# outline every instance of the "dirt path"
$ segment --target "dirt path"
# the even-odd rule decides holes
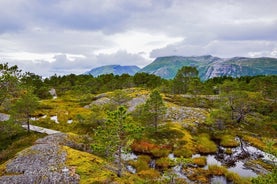
[[[30,125],[30,130],[33,131],[41,133],[45,133],[49,135],[51,134],[62,133],[59,131],[54,130],[41,127],[33,125]],[[23,128],[27,129],[27,125],[22,125]]]

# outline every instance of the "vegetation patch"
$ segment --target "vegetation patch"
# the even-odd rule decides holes
[[[147,169],[149,170],[144,170],[136,174],[138,175],[138,176],[144,179],[150,179],[154,181],[156,179],[160,177],[160,172],[156,171],[158,170],[152,169]]]
[[[238,174],[232,172],[227,170],[225,167],[216,165],[209,165],[208,167],[208,171],[210,176],[216,175],[217,176],[225,176],[228,181],[232,181],[233,183],[242,184],[250,184],[251,182],[249,178],[240,177]]]
[[[240,145],[241,144],[237,141],[236,141],[234,136],[228,135],[224,135],[221,137],[220,144],[221,146],[226,147],[236,147]]]
[[[156,160],[156,166],[161,169],[163,170],[168,168],[174,165],[174,163],[167,157],[163,157]]]
[[[150,169],[149,166],[151,159],[148,155],[140,155],[137,160],[132,160],[127,163],[129,164],[135,168],[137,173],[141,171]]]
[[[199,135],[196,139],[197,145],[197,149],[199,153],[205,154],[216,153],[217,149],[217,145],[212,141],[210,140],[210,136],[207,134],[203,134]]]
[[[66,164],[71,167],[75,167],[76,169],[76,174],[80,175],[80,183],[85,183],[83,184],[90,183],[105,183],[105,181],[110,180],[114,180],[118,179],[115,173],[110,170],[106,169],[107,164],[104,160],[99,157],[93,155],[88,153],[75,150],[66,146],[62,147],[67,153],[67,157]]]
[[[33,145],[36,140],[45,136],[45,134],[35,133],[31,133],[27,134],[25,133],[18,137],[4,150],[3,149],[0,153],[0,164],[10,159],[16,155],[17,153],[26,148]]]
[[[207,163],[207,160],[205,156],[200,156],[202,157],[198,157],[192,158],[192,163],[195,164],[200,167],[204,167]]]

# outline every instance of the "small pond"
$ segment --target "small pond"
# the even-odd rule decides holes
[[[206,156],[207,164],[202,169],[208,169],[208,166],[211,165],[225,166],[228,170],[237,174],[243,177],[256,177],[261,174],[265,174],[269,172],[261,166],[257,164],[247,164],[247,162],[256,160],[260,159],[267,163],[277,164],[277,158],[270,154],[266,153],[251,145],[246,142],[242,141],[241,142],[242,145],[231,149],[233,152],[228,154],[225,152],[227,148],[222,147],[218,145],[218,152],[215,154],[204,155],[198,154],[193,155],[192,158],[196,158],[202,156]],[[178,176],[176,177],[182,178],[188,180],[186,174],[182,170],[182,165],[177,165],[172,168],[173,172]],[[224,183],[229,184],[230,182],[223,176],[214,176],[210,178],[210,183]],[[138,156],[133,153],[125,155],[125,160],[136,160]],[[137,171],[131,166],[126,167],[131,173],[135,173]],[[148,166],[155,168],[155,159],[152,159]],[[174,160],[175,158],[173,153],[168,155],[168,158]],[[191,167],[197,167],[196,165]]]

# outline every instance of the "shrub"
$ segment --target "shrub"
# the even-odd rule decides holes
[[[192,155],[193,154],[191,150],[184,148],[179,148],[181,149],[177,149],[173,151],[174,155],[177,157],[179,157],[190,158]]]
[[[210,138],[208,134],[201,134],[197,139],[197,148],[200,153],[207,154],[212,153],[216,153],[217,149],[217,145],[212,141],[211,142]]]
[[[135,160],[129,161],[129,164],[135,168],[137,172],[141,172],[140,171],[151,169],[149,167],[149,163],[151,159],[150,157],[145,155],[141,155],[141,157],[140,155],[136,161]]]
[[[151,150],[152,155],[157,158],[161,157],[165,157],[169,155],[170,151],[170,150],[167,149],[155,148]]]
[[[195,164],[200,167],[204,167],[207,163],[207,161],[206,157],[202,156],[201,157],[197,157],[192,159],[193,164]]]
[[[132,151],[139,153],[149,154],[151,153],[151,149],[152,150],[157,146],[154,144],[150,143],[146,141],[141,141],[139,142],[134,142],[131,146]]]
[[[227,171],[228,170],[224,167],[216,165],[210,165],[209,164],[208,169],[210,175],[215,175],[219,176],[224,175]]]
[[[145,179],[155,179],[160,177],[160,173],[157,171],[153,169],[147,169],[149,170],[144,170],[138,173],[138,176]]]
[[[173,166],[173,164],[171,160],[167,157],[163,157],[156,160],[156,166],[162,169],[166,169],[172,166]]]
[[[220,145],[224,147],[235,147],[239,146],[239,143],[240,142],[236,141],[234,137],[230,135],[223,135],[221,138]]]

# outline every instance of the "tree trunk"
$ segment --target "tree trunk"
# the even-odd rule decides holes
[[[122,149],[121,151],[122,147],[120,144],[118,151],[118,167],[117,176],[120,177],[122,176]]]
[[[29,123],[30,119],[29,115],[26,117],[28,117],[27,120],[27,128],[29,134],[30,132],[30,121]]]

